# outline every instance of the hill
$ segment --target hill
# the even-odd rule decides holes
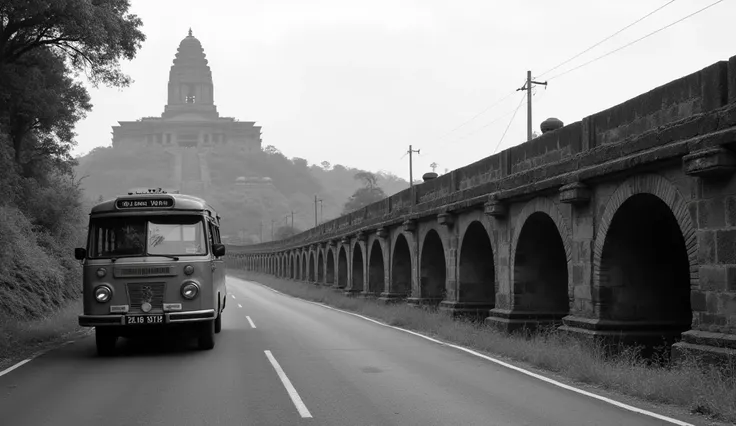
[[[258,242],[263,234],[263,241],[271,240],[272,224],[275,237],[315,226],[315,195],[322,202],[318,204],[318,215],[323,222],[343,214],[346,202],[365,184],[355,176],[365,172],[375,177],[376,185],[382,192],[382,196],[388,196],[407,188],[408,182],[391,174],[370,172],[337,164],[333,166],[325,160],[319,165],[311,165],[303,158],[288,158],[276,148],[269,145],[261,151],[247,152],[235,146],[220,146],[206,152],[205,156],[209,177],[209,188],[202,195],[219,211],[222,218],[223,234],[233,241]],[[137,187],[157,187],[179,189],[182,183],[176,181],[173,171],[174,156],[162,149],[148,148],[132,151],[118,150],[111,147],[97,147],[84,156],[77,158],[76,175],[83,177],[82,188],[88,200],[108,199]],[[291,229],[292,211],[295,230]]]

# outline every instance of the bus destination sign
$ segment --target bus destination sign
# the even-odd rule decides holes
[[[154,197],[150,198],[126,199],[120,199],[116,200],[116,209],[138,209],[161,208],[170,208],[174,206],[174,201],[172,198],[162,197]]]

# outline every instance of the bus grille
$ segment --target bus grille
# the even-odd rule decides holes
[[[132,266],[118,267],[114,268],[114,274],[115,278],[147,277],[168,276],[175,276],[176,274],[171,266],[167,265],[157,265],[153,266]]]
[[[149,313],[159,313],[163,312],[163,305],[165,290],[165,283],[128,283],[127,287],[130,306],[129,313],[142,313],[141,306],[145,301],[152,305],[152,309]]]

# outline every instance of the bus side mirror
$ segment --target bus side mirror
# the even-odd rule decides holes
[[[76,260],[83,260],[85,259],[87,254],[85,248],[75,248],[74,255]]]
[[[213,247],[213,252],[214,256],[219,257],[221,257],[225,255],[226,249],[224,244],[218,243],[214,243],[212,249]]]

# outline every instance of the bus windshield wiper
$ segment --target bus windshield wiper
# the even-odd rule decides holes
[[[149,253],[146,255],[151,256],[158,256],[167,257],[176,261],[180,260],[178,256],[163,254],[153,254]]]

